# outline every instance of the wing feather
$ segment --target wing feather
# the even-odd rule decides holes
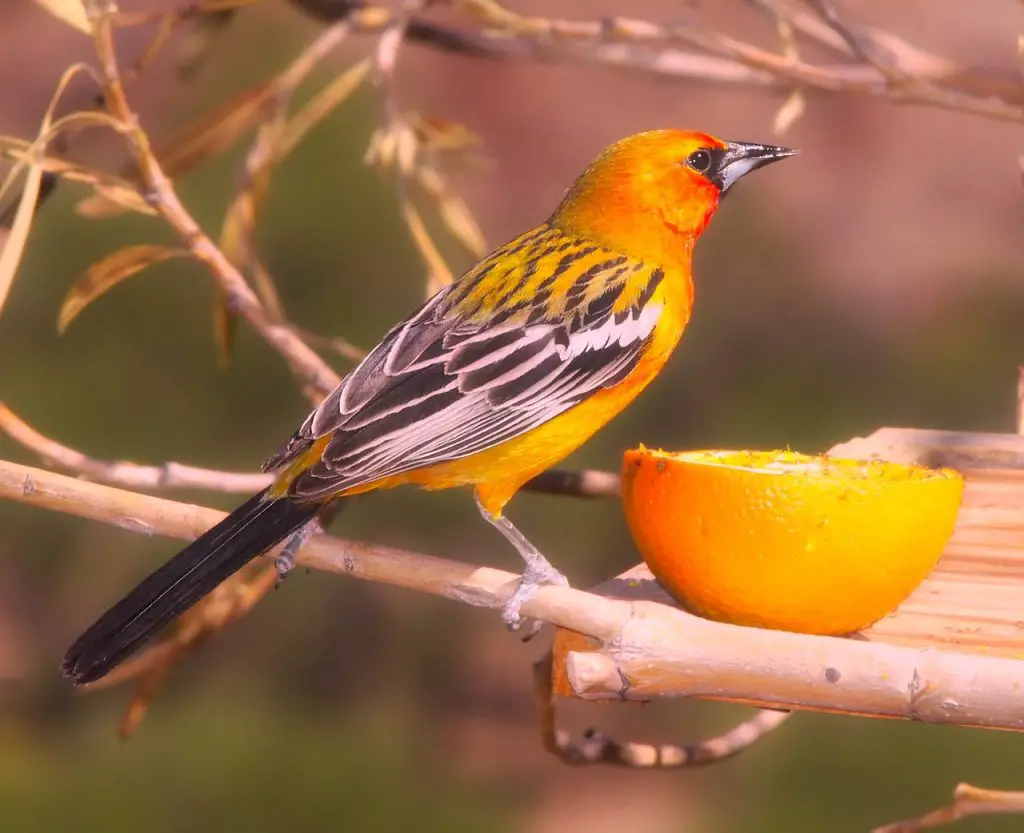
[[[450,298],[452,287],[443,290],[409,319],[392,329],[309,417],[285,447],[264,465],[267,471],[292,461],[321,437],[331,437],[319,460],[293,482],[290,490],[299,499],[313,499],[403,473],[462,458],[501,444],[538,426],[626,377],[635,367],[653,333],[661,307],[650,291],[633,294],[639,303],[613,314],[627,287],[621,257],[606,262],[615,279],[587,302],[579,289],[573,294],[567,315],[538,314],[536,305],[516,322],[508,320],[499,325],[469,317]],[[585,273],[588,282],[602,279],[592,266]],[[652,281],[661,281],[660,270],[651,270]]]

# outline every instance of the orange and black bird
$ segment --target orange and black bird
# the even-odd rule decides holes
[[[760,144],[724,141],[699,132],[660,130],[633,135],[610,146],[577,179],[549,219],[494,251],[392,329],[321,403],[262,469],[276,472],[275,484],[248,500],[144,580],[79,637],[64,656],[62,671],[78,685],[101,678],[154,634],[252,560],[288,538],[277,565],[285,572],[299,547],[318,526],[317,513],[343,497],[408,483],[432,490],[472,485],[481,514],[509,540],[525,561],[525,571],[503,614],[515,626],[522,604],[539,585],[566,580],[502,513],[507,502],[524,483],[566,457],[627,406],[657,375],[676,346],[690,317],[693,294],[691,263],[694,246],[724,196],[744,174],[793,154],[794,150]]]

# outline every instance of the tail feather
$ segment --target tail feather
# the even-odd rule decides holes
[[[133,653],[139,646],[244,566],[314,517],[323,504],[298,502],[287,499],[267,499],[265,491],[252,497],[150,575],[105,613],[74,642],[63,658],[62,672],[78,685],[99,679]]]

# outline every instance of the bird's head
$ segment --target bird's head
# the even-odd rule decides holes
[[[672,256],[677,253],[688,257],[694,242],[710,221],[722,197],[741,178],[753,170],[795,154],[796,150],[760,144],[724,141],[706,134],[679,130],[657,130],[626,137],[607,148],[572,185],[552,219],[553,224],[642,259]]]

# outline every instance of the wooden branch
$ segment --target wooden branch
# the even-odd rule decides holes
[[[686,696],[733,700],[763,707],[805,709],[1019,730],[1024,729],[1024,702],[1017,694],[1024,685],[1024,663],[1015,660],[739,627],[706,621],[658,603],[617,601],[565,587],[544,587],[524,607],[523,614],[597,639],[608,653],[568,652],[565,670],[576,694],[587,699],[641,699]],[[304,566],[435,594],[477,607],[501,608],[513,592],[518,577],[508,572],[465,564],[383,546],[318,535],[302,550],[297,561]],[[0,497],[109,523],[139,533],[192,538],[224,517],[224,513],[95,484],[0,460]]]
[[[195,467],[175,462],[167,462],[153,466],[141,465],[125,461],[104,461],[89,457],[81,452],[61,444],[45,436],[16,416],[4,403],[0,402],[0,430],[50,464],[81,474],[94,481],[113,484],[133,489],[197,488],[234,493],[254,493],[268,486],[274,477],[261,473],[237,473]]]
[[[664,26],[649,21],[618,17],[595,20],[563,20],[519,15],[490,0],[465,0],[458,7],[475,12],[487,29],[457,28],[414,17],[409,24],[406,39],[433,48],[464,56],[560,63],[588,63],[696,82],[788,92],[795,86],[823,93],[879,97],[893,102],[945,109],[1002,120],[1024,122],[1024,108],[1019,104],[1024,87],[1014,68],[962,67],[913,46],[891,33],[860,26],[855,34],[842,23],[830,4],[815,4],[832,12],[824,22],[789,2],[762,0],[757,4],[786,19],[804,37],[858,59],[858,63],[809,64],[695,25]],[[357,0],[290,0],[293,4],[321,20],[346,19],[357,33],[378,34],[393,22],[394,11]],[[680,43],[693,47],[693,51],[679,48]]]
[[[578,742],[568,732],[557,727],[555,701],[552,686],[552,652],[548,651],[534,666],[535,695],[539,704],[542,742],[545,749],[565,763],[576,766],[606,764],[628,768],[659,769],[691,768],[720,762],[740,754],[779,727],[791,716],[792,712],[764,709],[720,735],[692,745],[654,744],[615,741],[594,728],[588,729]]]

